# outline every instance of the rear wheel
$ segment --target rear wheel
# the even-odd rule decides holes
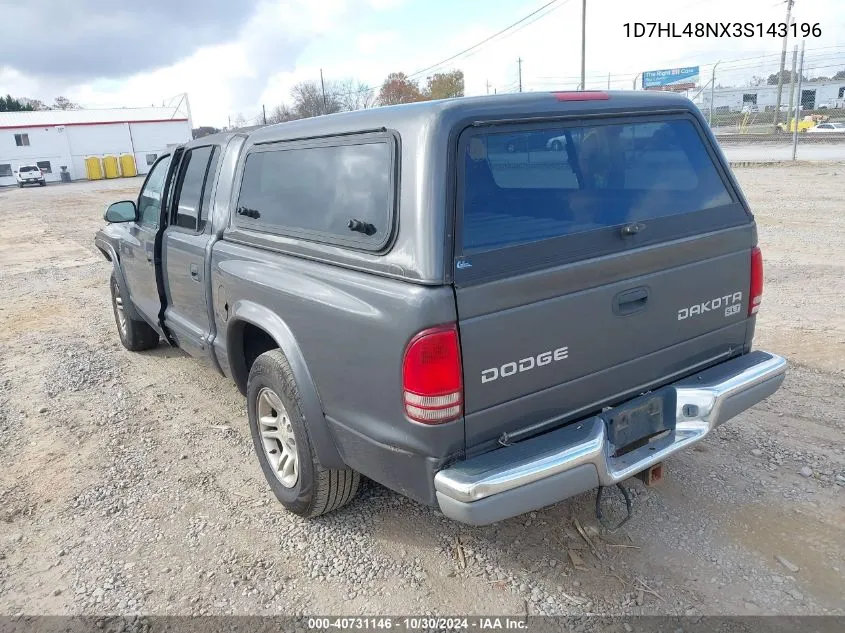
[[[140,351],[152,348],[159,344],[159,335],[148,323],[130,318],[127,308],[128,298],[122,296],[119,285],[113,272],[110,283],[114,315],[120,339],[123,346],[130,351]]]
[[[43,180],[39,182],[39,185],[43,187],[44,186],[46,186],[46,181],[43,181]]]
[[[307,518],[316,517],[341,507],[353,499],[360,485],[360,475],[351,469],[325,469],[320,466],[316,457],[302,410],[299,392],[289,363],[281,350],[273,349],[260,355],[252,365],[247,384],[247,396],[250,431],[262,471],[275,496],[285,508],[294,513]]]

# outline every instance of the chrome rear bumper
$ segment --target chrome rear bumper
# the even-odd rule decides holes
[[[600,485],[612,485],[638,473],[704,438],[711,430],[775,392],[783,382],[787,363],[782,357],[764,352],[754,352],[723,363],[659,390],[675,401],[675,429],[630,452],[614,458],[615,449],[609,441],[605,419],[598,415],[528,440],[481,455],[440,471],[435,476],[434,483],[440,508],[449,518],[477,525],[487,524],[551,504]]]

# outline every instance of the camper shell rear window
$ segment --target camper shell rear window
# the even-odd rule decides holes
[[[620,249],[635,243],[666,240],[686,234],[747,222],[750,218],[731,189],[696,121],[686,114],[657,117],[617,117],[576,121],[474,126],[464,131],[459,140],[458,252],[465,255],[538,243],[554,242],[555,258],[563,261]],[[636,224],[643,235],[627,242],[619,238],[621,228]]]

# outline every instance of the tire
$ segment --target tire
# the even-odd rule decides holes
[[[40,180],[39,185],[42,187],[46,186],[46,181],[41,181]]]
[[[247,382],[247,397],[249,424],[254,446],[263,474],[275,496],[286,509],[302,517],[313,518],[338,509],[354,499],[360,484],[360,474],[350,469],[324,469],[317,461],[301,406],[301,400],[292,370],[282,350],[274,349],[260,355],[252,365]],[[262,438],[262,431],[273,436]]]
[[[116,324],[121,343],[128,351],[143,351],[157,346],[159,342],[159,335],[147,322],[133,319],[126,313],[124,303],[130,299],[123,299],[114,271],[112,273],[110,283],[113,310]]]
[[[19,188],[23,188],[24,187],[24,183],[20,182],[22,183],[19,183]]]

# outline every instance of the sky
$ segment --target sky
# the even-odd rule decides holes
[[[18,0],[0,0],[0,93],[50,102],[60,94],[86,107],[137,107],[161,104],[184,92],[189,96],[194,125],[224,126],[239,116],[256,123],[263,104],[269,110],[283,102],[290,102],[290,88],[301,79],[319,79],[321,68],[326,80],[353,78],[377,87],[389,72],[417,73],[479,42],[547,4],[549,0],[221,0],[73,0],[43,0],[38,11]],[[783,0],[587,0],[586,88],[630,89],[640,71],[685,66],[701,66],[701,85],[709,81],[716,61],[717,85],[743,85],[756,75],[764,78],[777,70],[783,40],[769,36],[734,38],[626,38],[625,23],[672,22],[679,32],[687,22],[783,22],[786,8]],[[462,69],[468,95],[519,90],[518,58],[522,59],[522,90],[575,89],[579,83],[581,44],[581,0],[558,0],[507,33],[454,60],[415,76],[422,80],[432,72]],[[818,24],[822,35],[806,39],[806,76],[832,75],[845,67],[845,0],[795,0],[793,15],[797,23]],[[788,64],[796,41],[790,38]]]

